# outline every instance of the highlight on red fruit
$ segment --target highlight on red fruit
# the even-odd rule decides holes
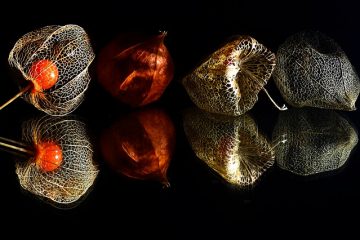
[[[31,66],[29,72],[29,74],[34,85],[34,91],[40,92],[44,90],[48,89],[54,86],[58,80],[59,74],[57,66],[51,61],[46,59],[42,59],[44,60],[39,60],[34,62]]]
[[[56,143],[51,141],[46,141],[48,142],[41,142],[35,145],[35,162],[38,167],[45,172],[48,172],[56,170],[61,164],[63,160],[63,156],[61,147],[57,144]]]

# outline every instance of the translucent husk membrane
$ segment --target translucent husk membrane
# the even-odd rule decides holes
[[[264,87],[269,79],[275,66],[275,54],[270,51],[263,45],[258,42],[253,38],[248,36],[238,36],[229,42],[209,56],[204,62],[191,73],[184,78],[182,82],[190,97],[195,104],[200,108],[208,112],[236,116],[243,114],[252,108],[258,100],[258,94],[261,90],[265,90],[265,92],[275,106],[280,110],[287,110],[285,106],[279,107],[270,96]]]
[[[299,175],[305,176],[335,170],[343,166],[348,159],[352,150],[358,142],[358,137],[357,132],[351,124],[344,118],[334,111],[321,109],[301,108],[303,109],[292,109],[286,112],[280,114],[279,118],[273,132],[273,139],[277,139],[284,135],[287,140],[284,144],[279,144],[276,150],[276,161],[278,166],[283,169]]]
[[[329,37],[319,32],[313,31],[304,31],[289,37],[279,48],[277,54],[277,64],[273,74],[274,80],[284,99],[291,105],[297,107],[313,107],[351,111],[356,109],[355,104],[360,91],[360,83],[359,78],[345,53],[337,43]]]
[[[246,114],[236,117],[232,117],[210,114],[194,108],[187,111],[184,116],[184,127],[187,138],[196,156],[206,163],[209,167],[215,171],[228,182],[239,187],[245,187],[254,184],[258,179],[267,169],[273,165],[275,157],[272,145],[267,140],[258,130],[256,123],[250,116]]]
[[[93,150],[87,134],[85,124],[77,120],[73,116],[61,117],[53,117],[48,116],[37,119],[28,121],[23,124],[23,142],[32,147],[41,142],[51,141],[56,143],[61,147],[63,158],[61,165],[55,171],[46,172],[40,169],[36,164],[36,159],[32,158],[28,161],[16,163],[16,172],[20,181],[20,185],[26,190],[34,194],[60,204],[66,204],[73,203],[80,199],[88,190],[93,184],[99,170],[93,161]]]
[[[18,40],[9,55],[9,64],[20,71],[25,80],[33,82],[29,71],[34,62],[45,59],[50,61],[55,64],[58,70],[58,79],[55,85],[49,89],[41,91],[26,91],[23,95],[24,99],[32,104],[38,109],[52,115],[65,115],[75,110],[83,100],[85,92],[90,81],[90,77],[88,72],[88,68],[95,56],[86,33],[80,26],[75,25],[55,26],[44,27],[26,34]],[[22,89],[24,84],[20,84]]]

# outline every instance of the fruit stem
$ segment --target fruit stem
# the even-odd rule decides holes
[[[166,180],[161,182],[163,188],[165,189],[170,188],[171,185],[169,181]]]
[[[265,88],[261,89],[265,92],[268,97],[275,107],[276,107],[281,111],[287,110],[288,109],[285,104],[281,107],[279,107],[279,106],[272,98]]]
[[[25,153],[30,155],[34,155],[34,152],[26,147],[28,146],[23,143],[9,139],[1,137],[0,138],[0,146],[4,147],[11,150],[16,150],[14,151]]]
[[[288,135],[284,134],[274,140],[272,144],[273,145],[271,149],[272,150],[273,150],[280,144],[284,144],[288,141],[287,136]]]
[[[29,84],[13,97],[6,102],[2,105],[0,106],[0,110],[2,110],[4,108],[19,97],[22,96],[22,95],[33,87],[33,84],[31,83]]]

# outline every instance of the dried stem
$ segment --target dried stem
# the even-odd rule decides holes
[[[268,97],[275,107],[276,107],[281,111],[287,110],[288,109],[285,104],[281,107],[279,107],[279,106],[272,98],[265,88],[261,89],[265,92]]]
[[[2,110],[4,108],[19,97],[23,95],[26,92],[30,90],[33,86],[33,84],[31,83],[29,84],[13,97],[6,102],[2,105],[0,106],[0,110]]]
[[[272,143],[272,148],[271,148],[272,150],[276,148],[279,144],[284,144],[288,141],[287,136],[288,135],[284,134],[274,140]]]
[[[18,152],[25,153],[31,155],[32,155],[35,153],[31,150],[23,143],[9,139],[1,137],[0,138],[0,146],[3,147],[4,147],[10,150],[14,150]]]

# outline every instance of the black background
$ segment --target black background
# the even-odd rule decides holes
[[[82,235],[97,233],[128,239],[127,235],[167,238],[190,238],[195,234],[200,236],[233,235],[238,238],[250,234],[254,236],[272,233],[278,236],[287,234],[308,236],[312,230],[322,235],[337,233],[343,234],[355,231],[359,197],[359,151],[355,151],[344,168],[334,173],[315,178],[299,178],[280,170],[275,166],[267,172],[256,186],[248,191],[239,191],[228,186],[195,157],[183,133],[181,111],[192,104],[178,81],[194,68],[204,57],[212,52],[234,34],[250,34],[274,52],[288,36],[305,29],[319,30],[336,40],[346,53],[358,72],[360,64],[360,34],[358,28],[359,14],[355,3],[351,4],[345,1],[329,2],[297,2],[289,1],[285,3],[249,1],[187,2],[172,2],[98,1],[94,3],[76,3],[72,1],[29,1],[22,3],[11,3],[1,8],[0,49],[0,102],[5,101],[17,92],[17,87],[10,77],[7,57],[17,39],[27,32],[46,25],[78,24],[88,32],[96,54],[109,41],[119,33],[133,31],[154,33],[160,30],[168,31],[166,43],[175,63],[175,77],[160,101],[152,105],[165,110],[173,120],[177,131],[176,151],[168,172],[171,189],[162,189],[158,183],[130,180],[116,174],[97,155],[97,161],[101,170],[92,192],[77,208],[69,210],[59,210],[21,191],[15,171],[13,157],[7,153],[0,152],[0,217],[2,221],[0,232],[9,232],[14,235],[23,234],[51,236],[46,234],[72,236],[74,231]],[[115,116],[124,115],[133,111],[116,103],[98,86],[94,72],[95,60],[91,68],[93,78],[85,101],[75,113],[88,123],[95,145],[102,130]],[[0,112],[0,136],[21,139],[21,123],[39,113],[35,108],[20,99]],[[250,113],[256,120],[260,130],[270,138],[278,113],[262,92],[258,102]],[[283,101],[271,79],[267,87],[278,103]],[[359,111],[341,113],[349,118],[355,125],[359,126]]]

